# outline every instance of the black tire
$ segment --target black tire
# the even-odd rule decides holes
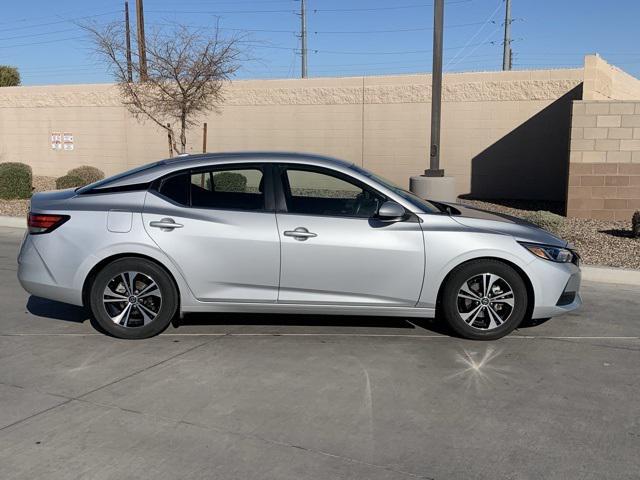
[[[115,337],[125,339],[142,339],[154,336],[165,330],[175,315],[178,305],[178,292],[168,273],[160,266],[146,259],[134,257],[125,257],[113,261],[102,268],[94,278],[89,293],[89,302],[92,313],[97,324],[106,333]],[[130,307],[130,315],[127,319],[129,326],[118,324],[111,317],[107,309],[120,308],[124,309],[131,302],[125,301],[105,304],[103,301],[107,285],[113,286],[121,274],[125,275],[124,279],[129,280],[129,272],[140,272],[133,280],[134,285],[144,285],[144,281],[152,280],[156,284],[159,295],[137,299]],[[150,307],[145,310],[147,318],[151,317],[149,310],[155,310],[156,316],[146,324],[142,307]],[[124,282],[117,286],[122,290],[116,293],[127,297],[127,291],[122,291],[125,287]]]
[[[520,274],[510,266],[497,260],[487,259],[479,259],[461,265],[455,268],[448,277],[443,290],[441,307],[444,317],[453,330],[462,337],[475,340],[495,340],[507,335],[520,325],[527,313],[528,297],[526,285]],[[504,322],[492,321],[499,326],[490,329],[486,328],[496,307],[493,303],[494,310],[487,312],[488,307],[482,305],[482,301],[471,300],[467,298],[459,299],[458,295],[461,288],[470,280],[475,279],[480,282],[484,273],[496,275],[504,280],[513,293],[513,304],[511,308],[503,302],[499,302],[500,314],[505,315]],[[459,310],[461,306],[473,312],[477,305],[482,311],[476,319],[467,324]],[[485,296],[490,299],[491,294]]]

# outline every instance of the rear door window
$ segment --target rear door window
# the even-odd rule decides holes
[[[159,187],[158,192],[169,199],[181,205],[197,208],[257,211],[265,210],[264,177],[262,170],[258,167],[246,168],[235,168],[226,169],[222,168],[184,172],[165,178]]]
[[[252,210],[264,210],[264,203],[263,174],[261,170],[256,168],[247,168],[245,169],[236,169],[203,171],[191,174],[190,180],[191,206],[197,208]]]

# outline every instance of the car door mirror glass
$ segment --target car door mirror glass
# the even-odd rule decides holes
[[[403,220],[406,214],[405,208],[399,204],[393,201],[386,201],[379,208],[376,216],[378,220],[385,222],[390,222],[399,221]]]

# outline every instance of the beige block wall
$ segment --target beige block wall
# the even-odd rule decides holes
[[[636,100],[640,99],[640,80],[630,75],[618,68],[607,63],[604,59],[597,55],[586,55],[584,63],[584,89],[583,100]]]
[[[430,121],[431,79],[429,75],[236,81],[227,86],[225,102],[220,113],[209,113],[199,120],[208,122],[208,151],[281,150],[317,153],[340,157],[371,169],[403,186],[408,186],[408,177],[422,173],[427,165]],[[442,136],[442,167],[455,178],[459,195],[470,193],[481,197],[558,199],[564,195],[566,180],[549,180],[548,171],[566,177],[570,108],[571,99],[578,98],[583,76],[582,69],[451,74],[444,78]],[[168,155],[166,134],[156,126],[135,119],[121,106],[116,89],[110,85],[74,85],[70,86],[16,87],[0,89],[0,161],[22,161],[31,165],[36,174],[60,176],[70,168],[83,164],[96,165],[109,175]],[[74,133],[74,151],[52,151],[49,136],[54,131]],[[188,152],[201,152],[202,136],[200,126],[189,133]],[[521,173],[531,176],[525,182]]]
[[[570,157],[570,172],[568,192],[567,211],[569,216],[585,218],[594,218],[606,220],[630,220],[633,212],[640,209],[640,100],[635,102],[626,101],[576,101],[573,105]]]

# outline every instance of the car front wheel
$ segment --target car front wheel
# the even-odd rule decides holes
[[[161,332],[168,326],[176,312],[178,303],[178,294],[172,280],[163,268],[145,258],[120,258],[108,264],[96,275],[90,290],[90,305],[94,318],[103,330],[113,336],[126,339],[139,339],[151,337]]]
[[[442,309],[446,320],[454,331],[465,338],[481,340],[493,340],[503,337],[518,327],[526,315],[528,300],[526,285],[518,272],[508,265],[497,260],[481,259],[466,263],[456,268],[449,276],[442,295]]]

